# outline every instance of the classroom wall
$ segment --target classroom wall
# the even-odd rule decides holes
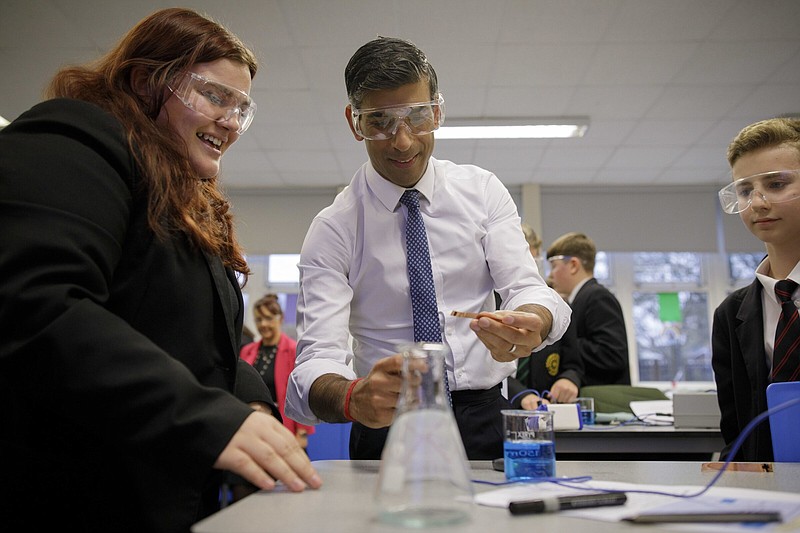
[[[571,231],[583,231],[594,239],[599,250],[611,252],[668,251],[717,252],[748,252],[763,249],[763,245],[744,226],[738,215],[726,215],[719,211],[716,187],[673,187],[669,188],[625,187],[551,187],[527,185],[523,187],[509,187],[523,219],[539,230],[546,246],[561,234]],[[331,189],[297,189],[256,191],[236,190],[229,193],[237,223],[237,231],[247,255],[264,255],[274,253],[298,253],[309,225],[317,213],[332,202],[337,190]]]
[[[235,219],[238,237],[248,256],[278,253],[299,253],[308,228],[315,215],[332,202],[337,191],[332,189],[299,189],[258,191],[236,190],[228,193]]]

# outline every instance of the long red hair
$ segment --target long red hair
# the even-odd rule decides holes
[[[129,144],[138,166],[148,203],[148,224],[158,237],[163,238],[175,231],[184,232],[197,247],[221,258],[225,265],[246,276],[250,272],[236,238],[229,202],[220,189],[218,178],[200,179],[189,164],[187,148],[181,139],[155,122],[168,95],[167,83],[196,63],[227,59],[246,65],[252,78],[258,69],[255,56],[239,39],[220,24],[194,11],[180,8],[171,8],[158,11],[139,22],[105,55],[90,64],[64,68],[55,75],[47,91],[47,96],[73,98],[94,103],[116,116],[126,129]],[[143,96],[134,90],[132,76],[134,68],[147,73],[147,90]]]

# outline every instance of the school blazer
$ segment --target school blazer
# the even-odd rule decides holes
[[[189,525],[217,509],[221,472],[211,466],[252,409],[232,395],[238,389],[249,400],[269,401],[259,374],[237,358],[242,324],[242,296],[234,276],[220,261],[197,250],[182,233],[160,242],[147,227],[145,199],[138,193],[139,179],[122,127],[115,118],[91,104],[61,98],[39,104],[0,132],[0,405],[0,469],[5,479],[0,497],[8,507],[0,515],[16,510],[29,530],[54,520],[82,531],[188,531]]]
[[[610,384],[631,384],[628,355],[627,336],[621,306],[615,296],[595,279],[591,278],[580,289],[571,303],[572,313],[572,320],[576,328],[578,347],[584,366],[583,386]]]
[[[761,293],[762,285],[755,279],[750,285],[734,291],[715,310],[712,329],[712,367],[714,372],[721,415],[720,428],[726,445],[721,454],[722,459],[726,458],[735,440],[748,423],[759,414],[767,409],[766,389],[770,381],[764,342],[763,314]],[[773,453],[769,424],[766,420],[755,428],[750,437],[745,441],[736,457],[737,461],[773,461]]]

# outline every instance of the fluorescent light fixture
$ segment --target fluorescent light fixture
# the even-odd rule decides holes
[[[563,117],[565,118],[550,118],[494,119],[447,119],[444,126],[435,131],[435,139],[517,139],[530,138],[537,139],[582,137],[588,129],[589,122],[588,118]]]
[[[11,123],[8,120],[1,116],[0,117],[0,129],[4,128],[6,126]]]

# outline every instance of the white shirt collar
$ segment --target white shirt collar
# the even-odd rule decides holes
[[[771,300],[777,304],[780,305],[774,290],[777,280],[766,274],[771,270],[768,255],[758,266],[755,273],[756,277],[759,281],[764,289],[764,291]],[[800,284],[800,263],[797,263],[786,279],[792,280]],[[793,295],[793,298],[797,304],[799,287]]]
[[[400,198],[406,189],[395,184],[386,179],[378,173],[370,162],[367,166],[366,173],[367,185],[374,193],[384,207],[389,211],[394,211],[398,208]],[[427,200],[429,204],[433,201],[433,196],[435,180],[435,170],[431,160],[429,159],[428,164],[424,173],[420,179],[413,187],[421,193],[421,196]]]
[[[584,279],[575,286],[571,292],[567,301],[571,305],[573,301],[577,294],[580,290],[592,277],[591,276]]]

